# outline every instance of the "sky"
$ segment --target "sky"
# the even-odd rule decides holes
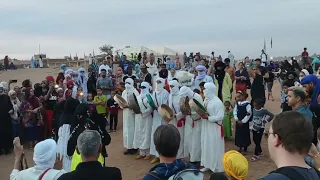
[[[218,55],[226,56],[228,51],[232,52],[237,60],[247,56],[254,58],[259,56],[265,39],[267,47],[267,53],[271,56],[299,55],[304,47],[308,48],[309,54],[320,53],[319,47],[320,37],[319,31],[320,27],[318,8],[320,4],[320,0],[269,0],[265,1],[259,0],[54,0],[0,0],[0,59],[7,55],[12,58],[29,59],[34,54],[39,52],[39,43],[41,53],[46,53],[48,57],[55,58],[69,55],[82,57],[94,51],[99,54],[99,46],[106,44],[112,44],[117,50],[127,46],[145,46],[150,48],[164,46],[179,52],[200,52],[204,54],[209,54],[213,51]],[[273,49],[269,48],[271,36],[273,40]]]

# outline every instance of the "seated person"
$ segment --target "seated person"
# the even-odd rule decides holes
[[[154,141],[155,147],[158,153],[159,153],[160,163],[154,167],[144,176],[143,180],[155,180],[168,178],[183,170],[188,169],[195,169],[195,167],[190,163],[185,162],[181,159],[176,158],[180,143],[181,138],[179,132],[177,128],[170,124],[168,125],[162,125],[157,128],[154,134]]]
[[[9,69],[14,70],[16,70],[17,69],[15,65],[14,65],[12,61],[10,65],[9,64]]]
[[[122,180],[120,169],[113,167],[106,167],[102,166],[100,162],[98,162],[98,158],[102,149],[102,142],[101,137],[98,131],[94,130],[86,130],[80,134],[77,140],[77,148],[82,158],[82,162],[76,167],[75,171],[63,175],[57,180],[74,180],[78,179],[85,180],[93,180],[91,179],[100,180]]]

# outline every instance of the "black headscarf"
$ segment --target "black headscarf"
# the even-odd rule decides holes
[[[67,124],[71,125],[74,124],[73,119],[73,115],[76,109],[80,103],[79,101],[73,98],[70,98],[66,100],[65,103],[62,115],[60,117],[59,122],[59,126],[60,128],[63,124]]]

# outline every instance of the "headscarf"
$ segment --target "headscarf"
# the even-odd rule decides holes
[[[181,96],[186,97],[193,98],[194,93],[190,88],[186,86],[182,86],[180,89],[180,91],[179,91]]]
[[[54,77],[52,76],[47,76],[46,79],[48,82],[55,82],[54,79]]]
[[[147,94],[150,94],[151,87],[149,83],[147,82],[143,82],[142,81],[141,86],[147,87],[145,89],[141,89],[141,95],[140,93],[141,98],[145,98]]]
[[[60,127],[65,124],[73,125],[73,115],[75,111],[80,103],[79,101],[73,98],[70,98],[65,101],[63,112],[60,118],[59,123],[59,127]]]
[[[156,91],[160,92],[161,91],[164,89],[165,85],[165,79],[159,77],[155,80],[157,81],[161,81],[162,82],[158,84],[157,82],[156,86]]]
[[[66,64],[62,64],[61,63],[60,68],[63,73],[65,73],[67,67]]]
[[[56,146],[57,146],[55,141],[51,139],[47,139],[36,144],[34,151],[33,159],[35,163],[37,168],[44,169],[53,168],[56,158],[56,151],[57,153]]]
[[[211,99],[216,96],[216,87],[214,83],[210,82],[206,83],[204,85],[204,94],[205,98]]]
[[[179,93],[179,89],[180,85],[178,81],[176,80],[171,80],[173,81],[169,81],[169,85],[174,87],[170,88],[171,90],[169,91],[173,94],[171,95],[177,95]]]
[[[197,72],[198,71],[198,75],[197,75],[196,79],[199,80],[204,79],[206,77],[206,73],[207,71],[206,67],[202,65],[198,65],[196,68]],[[203,71],[201,72],[199,72],[199,71]]]
[[[10,97],[15,93],[17,93],[13,90],[10,90],[8,93],[9,97]]]
[[[4,81],[0,83],[0,85],[1,83],[5,91],[9,90],[8,89],[8,83]]]
[[[315,87],[314,88],[311,101],[310,104],[310,106],[314,106],[318,105],[318,102],[317,102],[319,94],[320,94],[320,82],[318,78],[316,77],[318,76],[313,75],[309,75],[301,79],[301,85],[303,85],[313,83]]]
[[[302,69],[301,72],[303,72],[305,75],[306,76],[310,75],[309,74],[308,70],[304,69]]]
[[[31,96],[30,95],[31,88],[26,88],[25,91],[26,97],[28,102],[32,107],[32,109],[38,108],[40,106],[40,102],[39,100],[35,95]]]
[[[248,169],[249,167],[247,159],[240,153],[238,151],[232,150],[225,153],[222,160],[223,164],[226,174],[236,179],[237,180],[243,180],[247,177],[248,173]]]
[[[72,69],[69,69],[65,70],[65,76],[67,74],[71,75],[73,72],[73,70]]]
[[[316,64],[320,64],[320,60],[318,58],[314,58],[312,62],[312,68],[315,73],[318,69],[314,69],[316,68],[315,65]]]
[[[215,63],[215,76],[218,81],[221,87],[221,83],[223,82],[225,75],[226,71],[225,73],[225,64],[221,61],[219,61]],[[220,69],[217,68],[221,67],[220,68]]]
[[[133,92],[134,88],[134,80],[131,78],[126,78],[125,83],[125,89],[127,92],[128,93],[129,93]]]
[[[69,89],[70,89],[74,87],[74,82],[72,80],[68,80],[66,84],[68,90]]]

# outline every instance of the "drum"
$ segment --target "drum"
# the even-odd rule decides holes
[[[163,104],[158,108],[158,112],[161,117],[167,122],[170,122],[174,117],[174,113],[172,109],[168,106],[164,104]]]
[[[147,100],[149,104],[153,109],[154,110],[158,109],[157,108],[155,104],[151,95],[149,94],[146,95],[147,99]]]
[[[135,114],[140,114],[141,112],[137,98],[135,94],[133,93],[131,94],[129,94],[128,99],[128,107],[133,110]]]
[[[199,102],[195,99],[193,99],[189,101],[189,103],[191,110],[196,112],[196,113],[202,117],[203,115],[208,114],[206,108]]]
[[[118,94],[114,96],[114,100],[118,103],[120,107],[125,108],[129,107],[128,106],[128,104],[125,99],[124,99],[119,95]]]
[[[187,97],[181,97],[179,105],[180,105],[180,110],[183,115],[191,115],[191,109],[189,103],[189,98]]]

